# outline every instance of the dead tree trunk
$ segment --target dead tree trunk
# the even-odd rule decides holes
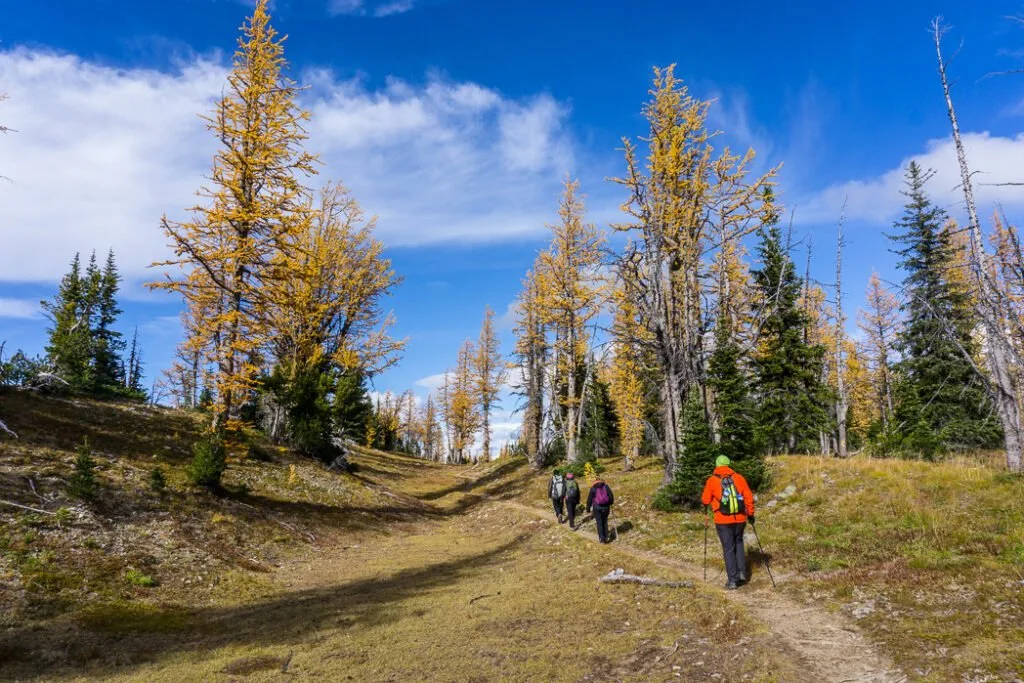
[[[843,224],[845,216],[845,202],[843,211],[838,224],[836,298],[836,343],[835,356],[837,383],[837,401],[836,405],[837,423],[837,441],[836,448],[838,457],[847,458],[847,420],[849,404],[845,384],[844,344],[845,338],[845,321],[843,313],[842,296],[842,260],[843,238]]]
[[[1018,389],[1010,363],[1012,343],[1001,322],[1002,307],[997,290],[989,275],[986,262],[987,258],[973,193],[971,173],[966,157],[947,75],[947,64],[942,56],[941,42],[944,31],[940,17],[933,21],[932,27],[940,77],[956,150],[969,221],[970,247],[970,263],[973,281],[977,291],[979,313],[984,325],[987,345],[986,359],[992,380],[986,384],[1003,426],[1008,469],[1015,472],[1022,472],[1022,447],[1024,443],[1024,431],[1022,427]]]

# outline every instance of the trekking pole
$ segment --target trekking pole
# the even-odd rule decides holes
[[[707,582],[707,550],[708,528],[708,524],[705,519],[704,530],[704,563],[703,565],[704,581]]]
[[[751,527],[754,532],[755,538],[758,544],[758,548],[761,554],[764,559],[766,569],[768,573],[774,588],[777,586],[771,572],[768,560],[768,556],[764,551],[758,536],[756,529],[756,525],[752,523]]]

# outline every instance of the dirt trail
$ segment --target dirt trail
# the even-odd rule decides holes
[[[742,605],[801,657],[809,670],[813,671],[818,680],[839,683],[902,683],[908,680],[888,657],[881,653],[858,631],[839,616],[817,607],[802,605],[772,589],[765,576],[739,591],[722,591],[722,597]],[[605,546],[621,554],[660,566],[679,570],[698,580],[703,580],[702,568],[658,553],[633,547],[622,541]],[[550,518],[552,513],[518,501],[502,500],[499,504],[542,518]],[[563,526],[564,533],[580,535],[596,543],[596,533],[587,526],[574,532]],[[464,479],[473,479],[472,475],[463,472],[456,475]],[[779,583],[785,583],[784,577],[776,576]],[[719,552],[716,538],[713,551]]]

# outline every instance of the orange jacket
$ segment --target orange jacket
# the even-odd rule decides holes
[[[706,506],[711,505],[714,512],[714,523],[719,524],[732,524],[745,522],[748,516],[753,516],[755,513],[753,493],[743,476],[737,473],[728,466],[716,467],[713,474],[707,481],[702,496],[702,504]],[[740,513],[733,515],[724,514],[719,512],[719,508],[722,495],[722,488],[721,479],[725,476],[732,476],[736,490],[744,499],[746,514]]]

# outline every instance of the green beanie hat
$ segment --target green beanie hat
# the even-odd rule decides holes
[[[716,458],[715,465],[716,467],[729,466],[731,462],[729,458],[725,455],[721,455]]]

